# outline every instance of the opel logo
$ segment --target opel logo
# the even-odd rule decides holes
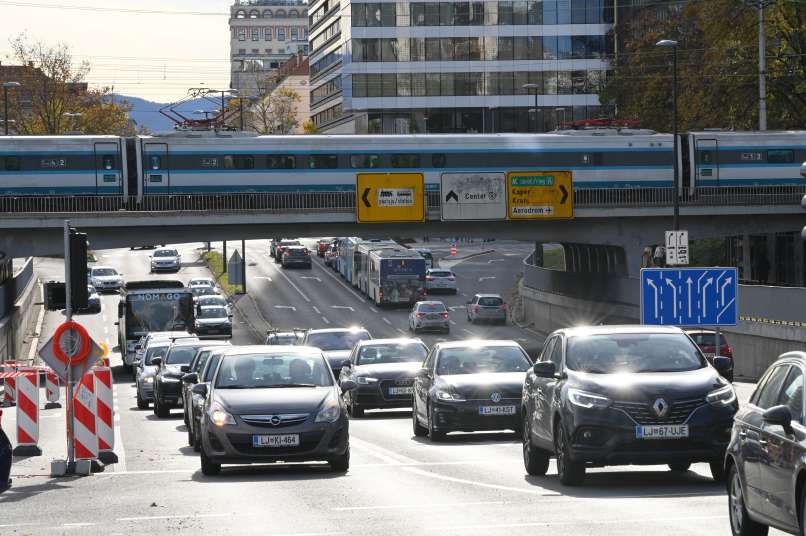
[[[669,412],[670,408],[669,404],[664,398],[659,398],[654,401],[652,408],[655,413],[657,417],[661,418],[666,417]]]
[[[502,396],[500,392],[493,392],[490,396],[490,400],[495,403],[499,403],[502,399]]]
[[[279,416],[275,415],[274,415],[270,417],[270,422],[273,426],[277,426],[281,423],[281,419]]]

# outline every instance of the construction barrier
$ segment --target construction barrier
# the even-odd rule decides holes
[[[16,400],[16,381],[15,376],[9,376],[16,371],[16,362],[11,361],[4,362],[0,371],[4,380],[4,398],[1,404],[5,407],[10,407],[14,405]]]
[[[16,456],[40,456],[42,452],[38,445],[39,433],[39,371],[18,371],[22,374],[16,378],[17,400],[17,445],[12,452]]]
[[[95,390],[95,376],[92,371],[88,371],[82,378],[76,389],[73,402],[73,422],[75,459],[89,459],[93,460],[98,458],[98,437],[96,431],[96,414],[97,408]]]
[[[95,367],[93,371],[95,379],[96,407],[96,428],[98,440],[98,459],[105,464],[117,463],[118,459],[114,451],[114,427],[113,396],[113,387],[111,369],[107,366],[102,367]]]
[[[457,248],[455,244],[451,244],[450,251],[450,256],[456,256],[457,254]]]
[[[58,377],[54,373],[48,372],[45,376],[46,396],[47,402],[45,405],[45,409],[61,408],[59,401],[60,395],[60,382]]]

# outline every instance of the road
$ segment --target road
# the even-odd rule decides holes
[[[174,410],[170,419],[157,420],[151,410],[137,410],[131,377],[120,368],[120,355],[114,352],[116,450],[121,462],[94,476],[54,479],[48,476],[48,460],[64,456],[64,410],[42,410],[41,457],[14,459],[12,490],[0,496],[0,534],[160,534],[203,531],[207,534],[315,536],[350,534],[389,535],[427,534],[454,535],[598,534],[709,535],[729,533],[725,489],[710,479],[707,464],[695,464],[687,474],[674,474],[662,467],[620,467],[590,470],[584,488],[560,487],[553,462],[546,477],[528,477],[524,471],[519,441],[510,433],[460,434],[436,444],[412,436],[410,412],[371,412],[350,422],[352,463],[347,475],[334,475],[322,464],[227,467],[218,478],[202,477],[198,457],[187,444],[180,411]],[[406,311],[374,308],[317,261],[312,270],[280,270],[266,255],[268,244],[256,240],[248,244],[249,288],[264,314],[277,327],[366,326],[376,337],[406,335]],[[478,290],[508,293],[520,260],[518,246],[459,262],[453,266],[459,278],[460,294],[443,298],[447,305],[457,307]],[[511,326],[469,326],[462,311],[456,309],[450,338],[471,336],[524,339],[525,344],[540,344],[538,336]],[[147,251],[100,251],[99,263],[115,266],[130,280],[148,277]],[[117,296],[105,295],[102,314],[78,316],[95,338],[113,343]],[[181,246],[184,265],[178,277],[185,281],[196,275],[207,275],[206,268],[194,260],[196,245]],[[236,316],[233,344],[253,343],[257,336]],[[59,262],[44,259],[37,264],[40,276],[61,276]],[[62,315],[48,312],[42,332],[50,335]],[[741,399],[746,399],[753,385],[739,385]],[[13,425],[13,412],[6,412],[4,427]],[[422,335],[429,345],[442,337]]]

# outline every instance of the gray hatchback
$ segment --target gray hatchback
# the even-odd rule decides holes
[[[270,346],[237,346],[223,355],[209,385],[201,383],[193,387],[192,392],[205,398],[200,424],[201,452],[201,468],[204,475],[218,475],[222,463],[231,464],[269,463],[281,461],[327,461],[335,472],[346,472],[350,466],[349,438],[346,408],[327,361],[319,349],[296,346]],[[349,381],[342,383],[341,389],[355,389],[355,384]]]
[[[506,304],[501,296],[497,294],[476,294],[467,304],[467,318],[469,322],[474,324],[480,321],[486,321],[506,324],[507,311]]]

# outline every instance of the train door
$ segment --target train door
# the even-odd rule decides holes
[[[164,194],[170,192],[170,175],[168,161],[168,149],[167,144],[157,143],[145,143],[143,154],[143,172],[144,174],[143,191],[145,195],[154,194]]]
[[[706,186],[719,186],[718,144],[717,139],[696,139],[696,153],[697,185]]]
[[[95,172],[96,188],[97,194],[116,195],[122,195],[122,173],[120,157],[120,146],[116,143],[105,142],[105,143],[94,143]]]

